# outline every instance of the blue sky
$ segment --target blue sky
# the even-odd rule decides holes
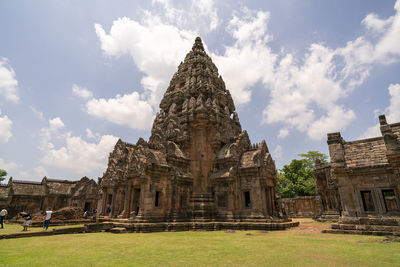
[[[153,0],[144,1],[0,1],[0,168],[5,169],[15,179],[40,181],[43,176],[75,180],[85,176],[97,179],[106,169],[108,156],[118,138],[135,144],[139,136],[148,139],[153,118],[158,109],[158,104],[173,74],[191,47],[196,36],[201,36],[208,52],[216,65],[234,99],[243,129],[247,130],[253,143],[265,139],[279,169],[305,151],[316,150],[327,153],[326,133],[340,131],[346,141],[379,135],[377,115],[385,113],[390,124],[400,120],[400,1],[321,1],[317,0],[247,1],[216,1],[210,0],[184,1]]]

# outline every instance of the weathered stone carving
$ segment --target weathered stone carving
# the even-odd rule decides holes
[[[135,146],[119,140],[110,156],[108,167],[102,179],[103,196],[101,213],[106,214],[107,205],[111,207],[110,215],[114,217],[133,218],[137,221],[206,220],[216,219],[227,220],[265,220],[277,214],[275,207],[275,197],[276,169],[265,141],[252,148],[247,132],[242,130],[232,98],[210,57],[206,54],[201,39],[196,37],[194,45],[174,74],[160,104],[160,112],[156,114],[148,144],[141,138]]]

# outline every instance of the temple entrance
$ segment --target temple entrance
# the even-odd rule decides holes
[[[84,209],[84,211],[90,211],[90,204],[92,203],[88,202],[85,202]]]
[[[140,208],[140,195],[141,189],[139,188],[134,188],[132,192],[133,195],[132,196],[131,211],[134,211],[136,216],[137,215],[138,215]]]

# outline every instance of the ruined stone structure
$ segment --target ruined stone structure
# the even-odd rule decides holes
[[[179,66],[168,87],[160,104],[160,111],[156,116],[148,143],[140,138],[135,145],[119,140],[109,158],[108,167],[101,180],[102,194],[101,213],[115,218],[130,218],[134,222],[232,221],[265,222],[277,215],[275,199],[276,169],[265,140],[258,144],[251,144],[247,132],[243,131],[231,96],[210,57],[206,54],[201,40],[198,36],[191,50]],[[111,213],[107,214],[107,207],[111,207]]]
[[[66,207],[72,206],[81,208],[90,211],[97,208],[98,199],[100,197],[98,184],[93,180],[86,177],[81,178],[79,181],[74,181],[51,179],[44,177],[41,182],[23,181],[14,180],[10,177],[8,184],[4,184],[0,186],[0,208],[7,208],[10,217],[14,217],[18,212],[25,211],[32,213],[48,210],[46,209],[57,210]]]
[[[316,175],[318,183],[318,191],[324,201],[324,210],[341,212],[341,217],[338,224],[333,225],[332,232],[354,232],[380,234],[400,233],[400,145],[400,123],[388,124],[384,115],[379,116],[381,135],[383,136],[379,137],[347,142],[337,133],[328,134],[328,142],[331,162],[327,164],[316,164]]]
[[[338,186],[335,174],[331,174],[333,170],[330,163],[323,163],[317,160],[315,169],[314,173],[316,180],[317,192],[320,197],[322,209],[321,214],[319,214],[317,220],[322,222],[326,221],[337,222],[339,219],[341,212],[341,208],[340,197],[338,189]]]
[[[313,218],[321,214],[322,210],[321,204],[321,200],[319,196],[296,196],[292,198],[284,198],[278,199],[278,203],[279,203],[278,207],[282,207],[282,203],[284,204],[285,208],[286,215],[290,218],[300,218],[311,217]]]

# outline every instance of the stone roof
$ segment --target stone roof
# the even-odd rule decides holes
[[[67,195],[71,194],[71,192],[75,185],[75,183],[68,181],[67,182],[63,181],[57,181],[51,180],[53,181],[47,181],[47,185],[49,192],[49,194],[56,194]]]
[[[22,181],[13,181],[12,184],[13,195],[20,195],[39,196],[44,196],[46,193],[45,187],[40,183],[36,182]]]
[[[359,168],[363,167],[388,165],[389,163],[387,156],[390,149],[395,149],[395,151],[399,151],[400,137],[400,123],[387,124],[385,116],[381,114],[380,119],[381,130],[382,136],[378,137],[358,140],[349,142],[345,141],[341,138],[340,133],[336,133],[328,134],[328,144],[331,142],[338,142],[343,144],[344,154],[344,158],[347,168]]]
[[[364,139],[351,142],[345,142],[344,145],[345,156],[345,160],[347,167],[361,167],[377,165],[383,165],[388,163],[386,156],[386,147],[383,138],[379,137],[378,138]]]
[[[241,158],[240,167],[243,168],[248,168],[257,166],[255,161],[254,160],[254,159],[256,155],[261,153],[260,150],[251,150],[251,151],[244,152]]]

